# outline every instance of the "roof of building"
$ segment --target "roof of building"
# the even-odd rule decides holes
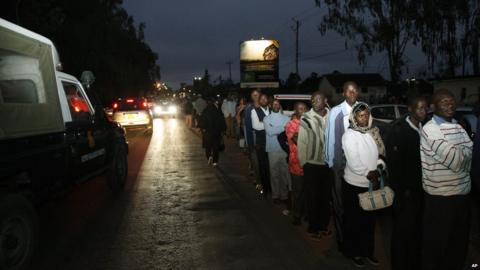
[[[480,79],[480,75],[466,75],[464,76],[459,76],[443,77],[433,78],[427,79],[430,81],[450,81],[461,80],[465,80]]]
[[[380,74],[376,73],[334,73],[330,74],[323,74],[323,78],[327,79],[333,87],[337,88],[339,87],[343,87],[343,84],[348,81],[353,81],[357,83],[359,87],[378,86],[385,86],[385,80]]]

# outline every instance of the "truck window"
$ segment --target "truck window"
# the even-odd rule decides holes
[[[33,57],[23,55],[6,50],[0,49],[0,103],[34,104],[45,103],[45,88],[40,67],[39,60]]]
[[[62,82],[62,83],[67,99],[73,122],[74,121],[88,120],[92,116],[92,112],[89,107],[87,101],[82,92],[76,84],[67,82]]]

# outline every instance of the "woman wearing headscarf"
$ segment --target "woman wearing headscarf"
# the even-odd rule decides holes
[[[350,125],[348,129],[344,134],[342,138],[342,145],[346,160],[346,166],[344,172],[344,182],[342,190],[343,194],[344,214],[344,254],[351,259],[355,266],[360,267],[365,267],[365,260],[374,265],[379,265],[378,261],[374,256],[375,213],[366,211],[361,208],[359,202],[358,194],[368,191],[369,183],[376,184],[380,176],[377,167],[385,168],[385,164],[382,159],[385,154],[385,147],[378,128],[372,126],[372,119],[369,106],[365,103],[359,102],[353,106],[349,119]]]

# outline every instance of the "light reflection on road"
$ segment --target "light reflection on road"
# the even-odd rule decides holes
[[[153,126],[153,135],[154,139],[159,139],[165,135],[164,133],[167,132],[175,132],[179,124],[178,121],[180,120],[176,119],[172,119],[156,118],[158,119],[154,119]]]

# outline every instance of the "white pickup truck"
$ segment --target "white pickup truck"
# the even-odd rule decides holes
[[[49,199],[56,192],[61,191],[76,183],[91,179],[100,174],[106,174],[110,188],[117,192],[122,190],[127,176],[128,165],[127,158],[128,146],[123,128],[106,117],[103,108],[92,103],[81,84],[75,77],[58,71],[59,58],[54,45],[49,39],[0,18],[0,269],[28,269],[37,244],[37,216],[34,207],[36,203]]]

